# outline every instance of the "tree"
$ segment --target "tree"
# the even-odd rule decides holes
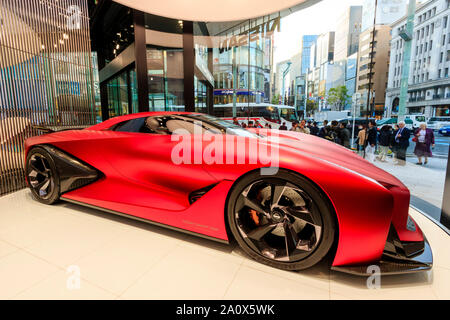
[[[272,102],[270,103],[275,104],[279,104],[280,95],[279,94],[275,94],[272,98]]]
[[[314,111],[318,110],[318,103],[316,101],[308,99],[306,103],[306,111],[307,115],[313,115],[314,113]]]
[[[336,88],[331,88],[328,92],[327,103],[336,107],[337,107],[338,111],[342,111],[343,108],[351,97],[348,93],[347,87],[345,86],[339,86]]]

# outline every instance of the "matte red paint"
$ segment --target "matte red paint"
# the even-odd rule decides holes
[[[25,144],[27,153],[34,146],[42,144],[53,145],[73,155],[101,171],[105,177],[89,185],[62,195],[63,199],[68,199],[127,214],[223,240],[228,240],[225,224],[225,209],[227,196],[235,181],[250,171],[262,168],[261,164],[249,164],[247,148],[245,164],[173,164],[171,157],[172,149],[177,142],[171,141],[171,136],[108,131],[114,124],[133,118],[171,113],[141,113],[114,118],[84,130],[58,132],[28,139]],[[337,250],[333,266],[374,263],[381,257],[391,223],[395,226],[401,241],[423,241],[423,235],[418,225],[415,232],[406,228],[409,206],[409,191],[399,180],[346,149],[335,144],[313,136],[280,131],[279,145],[257,139],[257,145],[269,144],[279,152],[279,167],[299,173],[314,182],[329,199],[336,213],[339,236]],[[188,200],[188,193],[216,183],[215,187],[191,206]],[[203,143],[200,149],[192,152],[203,152],[208,143]],[[244,138],[247,144],[256,142],[251,138]],[[215,140],[225,139],[225,135],[216,135]],[[191,136],[193,146],[193,141],[200,137]]]

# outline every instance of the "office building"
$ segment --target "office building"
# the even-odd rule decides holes
[[[360,114],[365,115],[368,111],[371,116],[382,117],[384,112],[385,100],[385,94],[387,86],[389,62],[390,45],[391,35],[390,36],[391,27],[386,25],[377,25],[375,28],[375,36],[373,36],[373,30],[369,29],[361,33],[360,37],[358,58],[357,87],[356,91],[361,94]],[[370,97],[369,95],[370,88]]]
[[[450,104],[450,80],[449,76],[450,60],[450,34],[449,23],[450,15],[449,0],[433,0],[417,7],[414,23],[414,31],[412,35],[412,43],[408,84],[408,99],[406,107],[406,114],[423,114],[428,117],[448,115]],[[406,16],[392,24],[392,34],[388,89],[386,93],[386,110],[385,114],[387,117],[396,116],[398,112],[404,55],[404,41],[400,35],[406,26]]]

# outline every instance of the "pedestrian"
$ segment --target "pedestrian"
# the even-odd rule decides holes
[[[409,141],[411,134],[410,130],[406,127],[406,125],[404,121],[400,121],[398,124],[398,129],[394,134],[395,138],[394,139],[395,153],[397,161],[396,165],[406,165],[406,151],[409,146]]]
[[[317,122],[314,121],[310,129],[310,134],[316,136],[320,135],[319,134],[320,129],[319,128]]]
[[[412,140],[416,142],[414,153],[417,157],[418,161],[417,165],[426,165],[428,162],[428,157],[432,157],[432,153],[431,148],[435,146],[435,139],[434,134],[432,129],[429,129],[425,123],[421,123],[419,129],[416,130],[415,134],[415,138]],[[424,161],[422,164],[422,157],[424,157]]]
[[[334,119],[331,123],[331,128],[330,126],[332,137],[333,135],[333,141],[338,144],[341,144],[340,135],[340,133],[339,122],[335,120]]]
[[[350,132],[346,126],[346,124],[344,123],[340,123],[339,126],[339,138],[342,146],[343,146],[350,149]]]
[[[375,160],[375,154],[377,143],[377,132],[376,125],[375,121],[371,120],[368,127],[366,146],[365,150],[366,154],[366,157],[369,161],[374,162]]]
[[[297,131],[305,134],[310,134],[310,130],[306,125],[306,121],[304,120],[303,119],[297,127]]]
[[[358,151],[360,155],[361,155],[364,149],[366,142],[366,127],[365,125],[361,125],[359,126],[358,137]]]
[[[385,125],[381,128],[379,136],[379,151],[380,149],[379,160],[382,162],[386,162],[386,159],[388,154],[392,139],[392,129],[389,125]]]
[[[297,128],[298,124],[295,120],[292,124],[292,126],[290,130],[291,131],[297,131]]]
[[[283,122],[281,126],[280,125],[279,130],[282,130],[287,131],[288,129],[286,125],[286,122]]]
[[[319,137],[326,139],[326,140],[334,142],[334,138],[333,133],[330,127],[329,125],[328,127],[328,122],[326,119],[324,122],[324,126],[320,129],[319,133]]]

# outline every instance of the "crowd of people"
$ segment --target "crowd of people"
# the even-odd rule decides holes
[[[389,125],[384,125],[378,129],[375,121],[371,120],[367,125],[360,125],[355,128],[354,140],[358,153],[370,161],[375,161],[386,162],[390,151],[395,155],[395,165],[405,166],[406,162],[406,152],[410,144],[411,136],[415,146],[414,153],[418,160],[417,165],[424,165],[428,164],[428,160],[432,155],[432,149],[435,145],[435,137],[432,129],[427,128],[426,124],[422,123],[418,129],[408,129],[404,121],[401,121],[393,126]],[[323,122],[323,126],[319,127],[317,122],[302,120],[299,122],[293,122],[291,131],[314,135],[343,146],[350,149],[352,137],[352,128],[350,123],[340,122],[335,120],[330,123],[326,120]],[[243,127],[255,128],[254,122],[250,121],[248,125],[242,124]],[[279,128],[279,130],[289,130],[284,121]],[[271,129],[271,124],[266,124],[265,129]],[[240,125],[237,119],[232,119],[234,123]],[[378,155],[376,155],[378,149]]]

